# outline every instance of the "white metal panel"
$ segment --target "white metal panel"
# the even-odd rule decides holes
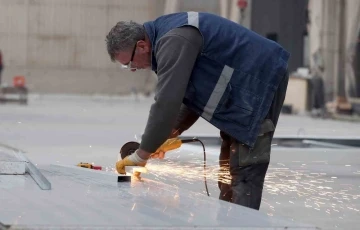
[[[1,147],[0,150],[0,174],[11,174],[9,175],[25,174],[26,165],[26,161],[22,159],[19,159],[16,153],[10,151],[4,151]]]
[[[1,175],[0,173],[0,196],[4,194],[3,193],[2,189],[10,189],[19,187],[32,186],[33,181],[32,183],[31,179],[29,180],[26,176],[14,175]],[[0,221],[1,223],[1,219]]]
[[[40,191],[32,185],[24,187],[20,185],[11,189],[0,188],[0,202],[4,208],[0,209],[0,221],[5,224],[28,225],[40,225],[63,226],[79,225],[83,227],[89,226],[132,227],[148,226],[160,228],[175,227],[201,228],[210,226],[214,229],[227,227],[273,229],[278,228],[315,229],[311,226],[271,217],[257,211],[245,208],[241,206],[221,201],[215,198],[210,198],[198,193],[191,192],[180,188],[148,180],[119,183],[111,183],[71,172],[58,171],[49,167],[44,167],[42,171],[50,180],[53,186],[53,191]]]
[[[118,182],[118,177],[126,177],[130,176],[131,178],[131,174],[124,175],[120,175],[116,172],[97,170],[96,170],[69,165],[53,164],[50,165],[51,168],[60,172],[67,172],[81,175],[85,177],[89,177],[95,180],[111,182]]]
[[[13,162],[9,161],[9,162],[4,161],[0,161],[0,174],[18,175],[26,174],[25,173],[25,163],[23,162]]]

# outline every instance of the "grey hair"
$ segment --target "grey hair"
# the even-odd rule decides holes
[[[115,61],[115,56],[120,52],[129,50],[135,45],[137,41],[145,39],[145,31],[144,26],[133,21],[125,22],[127,21],[119,21],[110,31],[106,37],[107,49],[108,53],[110,57],[113,62]]]

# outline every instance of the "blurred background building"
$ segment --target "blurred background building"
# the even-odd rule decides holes
[[[140,23],[157,17],[163,14],[181,11],[205,11],[217,14],[239,23],[270,39],[279,43],[291,53],[288,71],[302,75],[318,75],[323,80],[325,102],[339,101],[344,105],[357,101],[360,94],[360,48],[359,43],[360,1],[356,0],[200,0],[37,0],[0,0],[0,49],[3,54],[4,69],[3,74],[3,84],[11,84],[13,77],[18,75],[25,76],[28,89],[34,93],[75,94],[100,94],[115,95],[128,94],[134,91],[145,93],[151,93],[156,82],[156,76],[149,71],[141,71],[130,73],[119,68],[119,64],[111,62],[106,52],[105,37],[111,27],[121,20],[134,20]],[[290,93],[288,97],[297,97],[297,92]],[[308,89],[302,94],[310,94]]]
[[[149,72],[130,73],[119,68],[119,64],[112,63],[106,51],[105,37],[112,26],[120,20],[128,20],[132,19],[141,22],[154,18],[158,15],[157,6],[152,0],[135,0],[129,1],[107,0],[0,0],[0,48],[3,52],[4,65],[3,82],[11,84],[13,75],[25,75],[27,85],[30,91],[36,93],[79,94],[126,94],[135,88],[141,91],[146,90],[147,82],[152,77]]]

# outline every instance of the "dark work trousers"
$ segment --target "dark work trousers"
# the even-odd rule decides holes
[[[252,150],[247,146],[237,141],[222,131],[219,132],[222,139],[221,150],[219,161],[220,169],[218,186],[219,184],[220,194],[219,199],[237,204],[254,209],[259,210],[261,202],[265,176],[270,162],[271,143],[279,117],[284,102],[289,78],[288,73],[286,73],[275,93],[272,103],[266,118],[261,127],[259,135]],[[230,178],[224,174],[225,171],[230,172]]]

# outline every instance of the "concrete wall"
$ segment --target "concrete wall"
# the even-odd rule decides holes
[[[293,71],[303,66],[304,44],[304,33],[306,30],[306,12],[308,0],[256,0],[252,0],[251,29],[260,34],[266,37],[269,33],[276,33],[278,38],[277,42],[280,44],[292,54],[289,62],[289,70]]]
[[[203,11],[216,14],[220,14],[219,1],[217,0],[179,0],[179,6],[180,10],[178,11]]]
[[[309,27],[311,68],[323,67],[324,71],[322,75],[324,81],[326,101],[332,101],[338,93],[337,85],[338,83],[338,79],[344,79],[346,84],[345,88],[347,91],[347,97],[360,97],[360,75],[356,71],[356,66],[354,62],[357,46],[359,42],[360,22],[360,1],[356,0],[345,0],[345,18],[346,22],[345,33],[342,33],[342,28],[339,23],[340,19],[340,5],[341,1],[337,0],[331,1],[327,1],[309,0],[309,16],[310,21],[308,27]],[[345,42],[346,40],[345,61],[345,73],[339,73],[339,66],[341,58],[339,59],[340,52],[339,39],[344,34],[346,34]]]
[[[45,93],[118,94],[128,93],[133,87],[139,90],[149,89],[151,90],[156,79],[149,71],[140,71],[136,73],[130,73],[120,69],[119,65],[111,62],[106,51],[105,37],[109,30],[120,20],[136,20],[140,23],[153,18],[162,13],[161,5],[153,7],[152,0],[14,0],[0,0],[0,50],[2,50],[4,62],[3,83],[11,84],[13,75],[22,75],[26,77],[28,87],[32,92]]]
[[[360,32],[359,30],[358,39],[358,43],[357,43],[354,57],[353,64],[354,74],[355,78],[354,82],[354,86],[350,88],[350,96],[360,98]]]
[[[41,93],[111,94],[127,94],[134,88],[140,91],[151,91],[156,83],[156,76],[149,71],[142,71],[131,73],[120,69],[118,64],[111,62],[106,51],[105,37],[109,30],[120,20],[134,20],[140,23],[155,18],[163,13],[165,0],[0,0],[0,48],[3,52],[4,64],[3,83],[11,84],[13,76],[22,75],[26,77],[28,87],[32,92]],[[292,54],[289,69],[293,70],[302,65],[302,22],[304,18],[303,12],[299,13],[299,8],[303,8],[305,0],[294,1],[280,0],[252,0],[252,18],[251,28],[264,36],[269,32],[279,32],[279,43],[285,46]],[[219,0],[180,0],[179,5],[179,11],[205,11],[220,14]]]

